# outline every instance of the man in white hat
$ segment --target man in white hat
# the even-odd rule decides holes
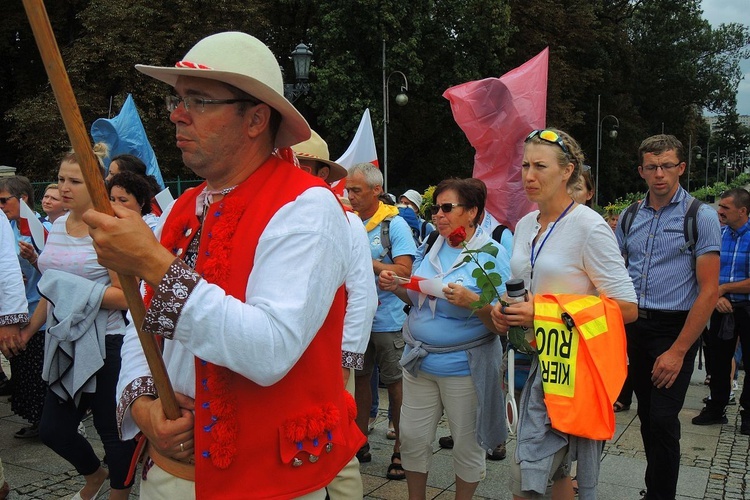
[[[207,183],[183,194],[162,217],[156,240],[138,214],[114,207],[117,218],[91,211],[85,215],[101,262],[116,271],[142,277],[147,285],[144,330],[164,337],[164,360],[180,404],[183,417],[167,421],[133,328],[128,331],[122,352],[118,412],[123,439],[132,438],[140,428],[148,439],[147,480],[142,482],[141,495],[150,498],[326,498],[326,487],[366,440],[354,423],[354,401],[344,389],[340,364],[345,295],[343,284],[352,251],[344,244],[350,232],[342,207],[325,184],[292,165],[290,146],[310,138],[309,125],[283,95],[283,83],[277,60],[265,45],[250,35],[227,31],[200,40],[174,68],[137,65],[138,70],[175,87],[167,102],[184,163]]]

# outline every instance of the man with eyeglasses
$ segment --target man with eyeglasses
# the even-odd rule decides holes
[[[638,401],[638,413],[647,461],[645,477],[646,499],[675,499],[680,463],[680,424],[678,418],[689,384],[698,347],[697,341],[706,325],[718,298],[720,234],[719,222],[715,211],[707,205],[701,205],[697,212],[697,236],[694,242],[686,242],[685,219],[693,198],[678,183],[685,169],[684,150],[681,142],[671,135],[655,135],[644,140],[640,146],[638,171],[650,189],[645,198],[638,206],[628,230],[624,232],[622,216],[618,223],[616,235],[638,298],[639,318],[626,326],[628,343],[629,373]]]
[[[386,474],[387,479],[405,479],[405,474],[401,465],[400,452],[399,423],[402,398],[402,371],[399,363],[405,344],[401,333],[406,317],[403,303],[395,294],[378,289],[379,303],[372,326],[370,339],[365,356],[364,369],[355,375],[355,397],[357,404],[357,422],[363,433],[367,432],[369,414],[372,401],[372,390],[370,386],[370,378],[376,362],[380,371],[380,379],[387,387],[391,404],[391,415],[396,435],[391,461]],[[376,281],[382,270],[389,270],[404,278],[411,277],[413,259],[416,254],[416,245],[410,228],[404,219],[399,216],[397,207],[385,204],[378,199],[383,192],[383,177],[381,171],[371,163],[361,163],[351,167],[347,177],[346,186],[350,203],[364,223],[369,238],[373,274],[370,278]],[[361,448],[357,455],[361,463],[372,461],[369,443]]]
[[[182,195],[162,217],[156,240],[138,214],[114,206],[117,219],[91,211],[85,214],[101,263],[122,273],[141,276],[146,283],[144,330],[164,337],[164,358],[183,416],[167,421],[133,327],[126,333],[118,393],[118,418],[123,439],[133,438],[140,428],[149,441],[146,475],[140,493],[147,498],[326,498],[326,487],[366,440],[354,422],[354,399],[345,391],[341,374],[341,347],[345,305],[344,280],[351,256],[348,224],[341,206],[326,184],[295,167],[290,146],[310,138],[310,129],[303,117],[283,96],[283,80],[276,58],[262,42],[244,33],[226,31],[200,40],[174,68],[138,65],[136,69],[174,87],[175,96],[166,100],[184,163],[207,183]]]

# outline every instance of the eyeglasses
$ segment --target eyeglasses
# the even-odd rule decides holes
[[[644,165],[642,168],[647,171],[652,172],[656,171],[658,168],[662,168],[663,171],[668,171],[673,169],[677,167],[684,162],[679,162],[675,164],[668,163],[659,165],[648,164],[650,165]]]
[[[450,213],[454,208],[459,207],[463,207],[467,206],[463,204],[449,203],[442,203],[444,204],[430,206],[430,211],[431,215],[437,215],[441,209],[444,213]]]
[[[530,133],[525,140],[525,143],[538,136],[540,139],[550,143],[558,145],[563,151],[566,155],[570,154],[569,150],[563,141],[559,134],[551,130],[545,129],[541,130],[535,130]]]
[[[20,197],[16,196],[10,196],[8,197],[0,197],[0,204],[6,204],[9,200],[14,198],[18,199]]]
[[[210,99],[191,96],[179,97],[181,96],[166,96],[165,101],[167,109],[171,113],[178,107],[180,103],[183,103],[186,111],[193,109],[197,110],[202,113],[205,109],[205,105],[222,104],[232,104],[242,102],[249,102],[255,105],[260,104],[258,100],[244,98],[220,99]]]

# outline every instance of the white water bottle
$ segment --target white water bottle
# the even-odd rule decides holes
[[[523,302],[528,300],[528,293],[525,287],[524,279],[517,278],[506,281],[506,291],[501,300],[509,305],[515,303]],[[508,338],[517,350],[524,352],[525,350],[522,342],[519,342],[520,339],[525,339],[526,343],[530,344],[533,339],[533,330],[519,326],[511,326],[508,330]]]

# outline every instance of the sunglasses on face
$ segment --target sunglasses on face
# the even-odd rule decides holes
[[[0,197],[0,204],[6,204],[10,199],[19,198],[16,196],[10,196],[8,197]]]
[[[465,207],[465,204],[447,203],[436,205],[431,205],[430,210],[431,215],[437,215],[441,209],[445,214],[449,213],[456,207]]]
[[[570,154],[569,150],[558,133],[551,130],[545,129],[541,129],[532,131],[527,137],[524,142],[526,143],[535,137],[538,137],[542,140],[549,143],[558,145],[562,149],[565,154]]]

